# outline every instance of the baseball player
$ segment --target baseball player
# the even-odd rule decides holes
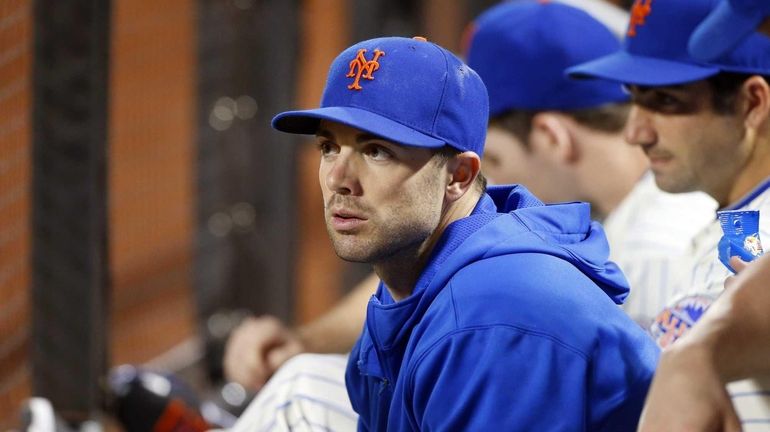
[[[490,93],[490,124],[485,151],[483,172],[495,182],[524,184],[537,196],[547,202],[578,200],[590,202],[594,216],[602,219],[609,243],[611,260],[621,267],[632,289],[623,307],[630,316],[646,328],[674,291],[670,291],[683,276],[681,263],[694,235],[711,221],[716,203],[702,192],[675,195],[662,192],[655,186],[646,158],[640,149],[623,142],[622,132],[628,112],[628,96],[617,83],[570,79],[563,74],[566,68],[613,52],[621,46],[605,27],[582,11],[562,4],[527,1],[503,3],[482,14],[475,22],[476,31],[470,39],[468,64],[480,74]]]
[[[350,356],[346,374],[347,391],[359,418],[359,429],[508,430],[512,428],[540,429],[558,424],[590,430],[619,430],[633,425],[658,353],[648,338],[616,305],[628,291],[624,280],[613,264],[607,262],[606,240],[590,221],[586,204],[545,206],[520,186],[496,187],[486,192],[478,172],[487,124],[487,93],[479,77],[452,54],[424,39],[382,38],[359,43],[342,52],[332,64],[320,109],[280,113],[272,123],[277,129],[293,133],[316,134],[321,155],[319,176],[326,204],[326,222],[337,254],[346,259],[372,263],[382,283],[367,307],[366,325]],[[544,408],[560,412],[558,420],[539,411]],[[540,366],[534,368],[530,359],[538,358]]]
[[[319,177],[324,197],[327,228],[337,254],[344,259],[372,264],[382,282],[367,306],[366,325],[350,356],[346,374],[347,391],[359,418],[359,430],[509,430],[525,426],[531,429],[624,430],[634,426],[658,355],[653,343],[616,305],[628,293],[626,282],[615,265],[607,261],[607,245],[601,229],[590,221],[587,203],[546,206],[521,186],[500,186],[487,190],[479,174],[487,123],[488,103],[486,89],[477,74],[446,50],[423,39],[379,38],[354,44],[332,62],[320,109],[280,113],[273,121],[274,128],[291,133],[316,134],[320,155]]]
[[[228,378],[253,390],[260,389],[272,374],[290,358],[303,352],[324,353],[345,353],[349,351],[356,339],[364,320],[364,311],[367,300],[377,288],[378,278],[373,275],[364,280],[326,314],[313,322],[294,328],[288,326],[275,317],[265,316],[246,319],[230,337],[225,354],[224,368]],[[603,0],[562,0],[559,2],[579,7],[603,23],[615,33],[622,32],[627,20],[627,12]],[[617,182],[625,185],[635,182],[643,173],[636,154],[634,163],[614,168],[613,175],[620,173],[625,180]],[[665,245],[678,244],[688,231],[699,225],[699,221],[688,220],[684,223],[671,222],[679,234],[664,238]],[[642,316],[634,312],[637,303],[643,308],[655,299],[646,297],[641,299],[635,289],[626,303],[627,310],[635,316]],[[625,227],[628,219],[638,220],[632,215],[640,209],[630,201],[622,207],[628,209],[620,213],[614,226]],[[489,160],[481,168],[490,179],[497,183],[509,183],[511,178],[500,177],[504,170],[493,171]],[[684,205],[682,211],[669,211],[672,221],[682,220],[680,215],[696,213],[688,210],[703,205],[691,201]],[[648,181],[645,190],[634,195],[645,202],[662,197],[656,194]],[[602,196],[593,193],[589,198],[594,209],[604,208]],[[614,230],[613,237],[625,238],[627,230],[620,228]],[[657,274],[655,270],[645,267],[645,271],[635,272],[641,275]],[[609,153],[623,153],[622,146],[616,146]],[[320,369],[317,374],[323,374],[325,379],[343,379],[325,374]],[[567,201],[585,198],[582,196],[566,196]],[[509,157],[517,148],[511,147],[506,153]],[[651,248],[635,248],[644,254]],[[510,64],[504,61],[501,68],[506,69]],[[618,247],[611,247],[612,253],[616,255]],[[304,377],[309,375],[296,373],[293,375]],[[613,260],[623,258],[613,255]],[[305,366],[311,362],[299,362]],[[598,217],[604,214],[593,213]],[[662,203],[671,208],[669,203]],[[610,238],[611,245],[615,239]],[[507,170],[510,166],[501,167]]]
[[[770,376],[770,323],[768,319],[770,307],[770,257],[763,257],[749,267],[733,258],[732,267],[739,269],[739,275],[726,284],[727,289],[683,338],[664,353],[649,395],[639,429],[643,432],[651,432],[663,429],[703,431],[712,430],[741,431],[741,424],[725,388],[725,383],[754,376]],[[726,55],[770,17],[770,3],[740,0],[721,2],[696,29],[689,41],[689,50],[694,57],[707,61]],[[755,422],[746,429],[758,429],[767,424],[760,417],[746,420]],[[770,29],[765,24],[763,33],[770,36]]]
[[[688,52],[688,42],[693,31],[713,8],[713,2],[705,0],[673,0],[652,3],[640,0],[635,3],[624,49],[570,70],[575,75],[607,79],[626,84],[634,102],[627,126],[627,139],[644,150],[650,160],[657,184],[663,189],[674,193],[701,190],[713,197],[723,210],[760,210],[760,238],[770,238],[770,219],[765,215],[770,208],[770,87],[765,76],[770,74],[770,39],[760,34],[751,34],[732,50],[706,63],[693,59]],[[651,330],[662,347],[668,347],[687,332],[720,293],[730,272],[719,260],[716,248],[723,232],[717,220],[696,236],[692,250],[691,276],[682,291],[656,319]],[[754,379],[731,383],[728,387],[744,430],[765,430],[770,420],[770,382],[766,377],[758,376]]]
[[[618,136],[625,120],[627,95],[616,85],[592,84],[568,80],[562,76],[566,66],[610,52],[619,44],[602,25],[582,12],[563,5],[526,2],[509,2],[492,10],[475,25],[481,38],[471,38],[476,49],[483,38],[490,48],[503,51],[498,57],[476,51],[471,62],[503,58],[507,61],[497,63],[498,71],[504,73],[519,70],[530,70],[532,74],[518,77],[513,86],[502,80],[488,82],[487,86],[496,105],[484,153],[483,172],[497,183],[523,182],[551,201],[585,199],[602,212],[625,209],[616,216],[614,234],[625,241],[644,240],[635,244],[627,262],[646,262],[638,268],[633,287],[645,280],[655,280],[655,290],[642,297],[637,293],[644,288],[633,289],[630,298],[640,307],[630,310],[658,310],[661,304],[650,305],[661,290],[658,283],[663,272],[677,268],[669,265],[672,246],[681,250],[695,229],[709,221],[710,206],[703,210],[704,197],[672,199],[659,191],[644,173],[647,163],[640,150],[622,144]],[[301,417],[334,430],[345,430],[350,427],[352,409],[346,401],[334,397],[344,385],[341,372],[345,359],[341,356],[304,355],[296,357],[281,368],[242,418],[240,426],[284,428]],[[226,364],[236,380],[260,386],[265,375],[249,373],[266,369],[249,366],[249,359],[261,352],[260,346],[273,347],[267,356],[258,355],[256,360],[276,364],[283,358],[305,349],[326,351],[338,342],[329,343],[328,333],[340,336],[331,340],[347,339],[346,326],[360,329],[358,310],[365,310],[366,300],[377,287],[376,282],[358,288],[322,320],[293,332],[269,317],[251,319],[231,337]],[[517,108],[551,108],[542,116],[566,128],[579,157],[547,167],[535,163],[533,153],[521,152],[526,146],[511,142],[517,138],[499,126],[505,123],[500,113]],[[669,236],[650,235],[649,226],[658,227],[650,216],[664,215]],[[545,182],[523,180],[520,174],[536,165]],[[524,106],[515,103],[515,97],[549,102],[548,106]],[[557,178],[556,172],[580,170],[579,178]],[[590,44],[575,44],[577,34],[582,35],[592,34]],[[597,184],[575,190],[575,183],[588,184],[592,176]],[[519,45],[528,43],[538,50],[520,50]],[[654,206],[659,212],[653,214],[639,202]],[[494,79],[483,66],[482,80]],[[560,88],[562,93],[547,93],[547,88]],[[518,19],[516,26],[497,25]],[[528,161],[521,166],[511,166],[512,161]],[[551,32],[552,26],[559,26],[562,32]],[[617,248],[610,239],[612,253],[617,253]],[[638,247],[654,242],[656,247]],[[601,177],[590,171],[603,170]],[[622,199],[632,188],[634,193]]]

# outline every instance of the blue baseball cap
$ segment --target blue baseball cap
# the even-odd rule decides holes
[[[754,33],[759,24],[766,18],[770,16],[770,0],[722,0],[696,29],[689,41],[690,54],[696,58],[707,61],[716,59],[724,55],[740,43],[742,39]]]
[[[564,4],[532,1],[517,1],[503,3],[490,9],[478,17],[472,25],[467,56],[467,63],[479,73],[489,91],[491,117],[513,109],[538,110],[567,110],[595,107],[605,104],[627,101],[628,97],[619,84],[602,81],[574,80],[567,77],[564,71],[569,67],[620,50],[620,43],[608,28],[582,10]]]
[[[298,134],[315,134],[321,120],[334,121],[362,130],[403,145],[430,148],[438,148],[448,145],[460,151],[472,151],[482,156],[488,119],[488,98],[486,89],[480,77],[469,67],[447,50],[422,38],[385,37],[360,42],[344,50],[332,63],[319,109],[283,112],[273,118],[271,126],[280,131]]]
[[[568,69],[568,75],[577,78],[599,78],[629,84],[652,86],[662,86],[688,83],[704,79],[722,72],[731,72],[751,74],[770,74],[770,38],[754,33],[728,54],[708,63],[696,60],[688,53],[688,41],[693,31],[715,6],[715,0],[636,0],[632,8],[630,20],[623,47],[620,51]]]

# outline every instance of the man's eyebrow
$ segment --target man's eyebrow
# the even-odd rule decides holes
[[[356,136],[356,142],[360,144],[369,141],[377,140],[375,141],[388,141],[383,138],[379,136],[369,133],[361,133]]]
[[[321,137],[326,138],[331,140],[334,138],[333,134],[329,131],[325,129],[320,129],[315,133],[316,137]]]
[[[628,86],[629,89],[636,89],[641,92],[647,92],[655,90],[664,91],[680,91],[686,89],[686,84],[672,84],[674,85],[656,86],[634,85]]]
[[[363,132],[356,135],[356,142],[360,144],[363,143],[374,140],[379,141],[387,141],[386,139],[374,134]],[[316,137],[327,138],[325,139],[334,140],[334,134],[326,129],[320,129],[315,133]]]

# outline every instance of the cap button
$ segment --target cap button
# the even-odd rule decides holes
[[[411,39],[413,39],[418,41],[427,42],[427,38],[426,38],[422,36],[415,36]]]

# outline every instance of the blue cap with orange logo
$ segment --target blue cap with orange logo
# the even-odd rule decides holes
[[[477,18],[472,25],[467,56],[467,63],[479,73],[489,91],[490,105],[490,115],[495,116],[509,110],[566,110],[595,107],[608,103],[627,101],[628,97],[619,84],[600,81],[571,80],[564,73],[568,67],[617,51],[620,47],[620,42],[604,25],[583,11],[563,4],[538,1],[517,1],[503,3],[490,9]]]
[[[431,148],[438,148],[448,145],[461,151],[472,151],[482,155],[488,119],[488,100],[486,88],[477,74],[449,51],[422,38],[386,37],[359,42],[345,50],[332,62],[320,106],[316,109],[280,113],[272,120],[272,126],[279,131],[300,134],[315,134],[321,119],[338,122],[404,145]]]
[[[722,0],[717,6],[697,28],[690,39],[689,45],[690,53],[696,58],[708,61],[723,56],[740,43],[742,39],[754,33],[757,27],[765,18],[770,17],[770,0]]]
[[[655,86],[676,85],[701,80],[722,72],[731,72],[753,74],[770,74],[770,39],[759,34],[753,34],[727,54],[708,63],[696,60],[688,53],[688,41],[694,29],[709,13],[715,5],[715,0],[636,0],[632,8],[626,39],[622,50],[595,60],[569,68],[567,72],[570,76],[580,78],[600,78],[628,84]]]

